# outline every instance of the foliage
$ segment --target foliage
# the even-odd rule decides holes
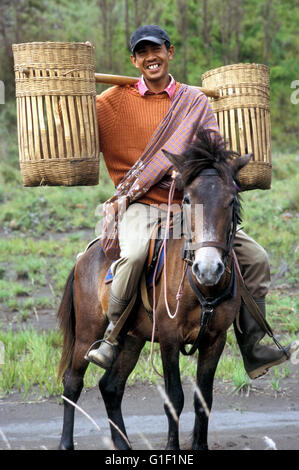
[[[128,48],[130,33],[141,24],[158,23],[167,30],[176,48],[175,60],[171,64],[171,71],[178,80],[200,86],[202,72],[228,63],[245,62],[265,63],[271,66],[271,109],[273,148],[273,183],[271,191],[252,191],[243,194],[243,224],[246,232],[258,241],[269,253],[273,283],[268,302],[268,317],[275,330],[283,335],[283,343],[298,336],[299,324],[295,314],[299,303],[294,293],[298,277],[298,197],[297,114],[298,105],[291,103],[291,83],[299,78],[299,68],[296,56],[299,10],[295,9],[291,0],[227,0],[166,0],[162,3],[151,0],[56,0],[3,0],[0,4],[0,42],[1,80],[5,82],[6,104],[0,104],[0,264],[0,321],[5,321],[5,328],[0,329],[0,340],[4,343],[7,355],[5,364],[0,371],[0,394],[6,393],[16,388],[26,395],[34,388],[42,395],[60,393],[62,387],[55,382],[61,339],[56,330],[45,333],[25,329],[27,325],[46,311],[54,313],[58,306],[66,278],[78,255],[95,235],[94,230],[98,221],[97,207],[112,194],[113,187],[102,165],[100,186],[71,188],[55,187],[23,188],[18,163],[18,150],[13,68],[12,43],[39,41],[91,41],[96,47],[96,70],[100,72],[133,75]],[[229,330],[227,345],[217,370],[217,377],[223,380],[231,380],[237,389],[248,385],[232,331]],[[148,344],[129,380],[158,381],[149,359]],[[195,376],[195,361],[181,358],[181,366],[185,376]],[[95,385],[98,375],[95,365],[88,368],[86,387]],[[162,371],[157,344],[153,361],[158,370]],[[278,377],[273,377],[273,388],[278,387]],[[14,330],[6,330],[8,324]]]
[[[297,26],[299,22],[299,11],[292,0],[250,0],[201,0],[167,0],[161,3],[150,0],[79,0],[72,2],[65,0],[52,1],[44,0],[2,0],[0,7],[0,44],[1,80],[5,83],[6,103],[14,99],[14,85],[12,43],[40,41],[90,41],[94,44],[96,52],[96,70],[103,73],[134,74],[129,58],[129,38],[133,30],[142,24],[158,23],[168,31],[176,50],[175,60],[171,63],[171,71],[177,79],[195,85],[201,85],[201,74],[213,68],[230,63],[245,62],[265,63],[271,67],[271,104],[273,141],[277,148],[297,148],[296,129],[296,114],[297,106],[291,102],[291,83],[299,78],[299,65],[295,55],[298,45]],[[11,152],[10,148],[5,150],[2,143],[0,151],[3,156]],[[10,129],[11,118],[7,115],[5,121],[6,128]],[[7,131],[1,137],[1,142],[7,141]],[[6,107],[0,105],[2,114]],[[103,86],[99,85],[98,91],[102,90]]]

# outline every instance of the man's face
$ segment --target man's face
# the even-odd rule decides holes
[[[159,81],[165,79],[168,75],[168,65],[169,61],[173,58],[174,52],[174,48],[172,45],[168,50],[164,44],[160,45],[147,41],[143,41],[137,45],[135,51],[135,57],[131,55],[131,60],[134,66],[139,69],[142,74],[146,80],[150,81]]]

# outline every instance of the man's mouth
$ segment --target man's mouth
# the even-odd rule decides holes
[[[160,64],[156,63],[154,64],[152,64],[148,66],[147,67],[148,70],[156,70],[160,68]]]

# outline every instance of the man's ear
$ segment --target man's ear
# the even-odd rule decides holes
[[[247,154],[237,157],[232,160],[231,159],[230,165],[232,169],[234,179],[235,178],[237,178],[237,175],[240,170],[248,164],[250,160],[253,155],[253,153],[249,154]]]
[[[172,60],[174,56],[174,46],[172,45],[171,44],[168,50],[168,54],[169,60]]]
[[[139,68],[137,64],[136,57],[133,55],[131,55],[130,58],[132,63],[134,67]]]

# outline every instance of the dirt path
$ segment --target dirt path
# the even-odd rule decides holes
[[[265,450],[272,447],[278,450],[299,450],[299,366],[291,366],[291,376],[284,380],[280,391],[276,396],[267,376],[254,381],[249,395],[238,395],[231,393],[231,386],[216,381],[213,407],[210,419],[209,446],[211,450]],[[20,397],[16,394],[0,400],[0,449],[52,450],[57,448],[61,432],[63,408],[56,399],[22,402]],[[167,432],[167,421],[165,417],[161,395],[156,386],[140,384],[127,388],[123,402],[123,412],[128,434],[133,450],[160,450],[165,448]],[[103,403],[97,388],[82,393],[79,404],[96,422],[101,429],[101,434],[84,415],[76,410],[75,431],[75,447],[80,450],[106,449],[109,444],[109,428]],[[182,449],[187,449],[194,421],[192,383],[184,382],[185,404],[180,423]]]

